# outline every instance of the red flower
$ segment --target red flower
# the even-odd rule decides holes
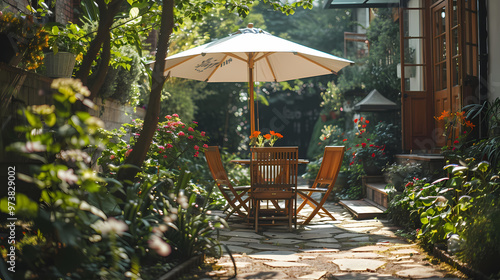
[[[193,132],[194,132],[194,130],[191,126],[190,128],[189,126],[188,131]]]
[[[199,150],[199,146],[197,145],[195,145],[194,148],[195,150]]]
[[[358,121],[358,119],[356,119],[355,118],[354,123],[357,123]]]
[[[459,142],[460,141],[456,140],[455,139],[454,144],[458,144]]]
[[[179,115],[177,114],[172,114],[173,117],[179,117]]]
[[[347,141],[347,139],[343,139],[343,141]]]
[[[185,136],[185,133],[181,131],[181,132],[178,133],[178,136]]]
[[[168,148],[172,148],[173,146],[173,145],[169,143],[167,144],[166,145],[167,150]]]
[[[374,147],[374,144],[370,144],[369,147]]]
[[[208,146],[209,145],[205,144],[204,143],[203,148],[208,148]]]
[[[361,144],[363,148],[366,147],[367,144],[365,143],[363,143]]]
[[[372,153],[371,157],[372,156],[373,159],[375,157],[375,153]]]
[[[190,138],[190,140],[194,138],[194,136],[193,135],[189,135],[188,138],[189,140]]]
[[[205,132],[203,130],[201,133],[201,136],[205,136]]]

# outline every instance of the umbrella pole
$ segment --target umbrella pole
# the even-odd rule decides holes
[[[249,85],[250,105],[249,103],[250,115],[251,133],[252,135],[255,130],[255,118],[254,97],[254,83],[253,72],[254,64],[253,57],[254,53],[250,53],[249,56],[248,64],[249,74]]]

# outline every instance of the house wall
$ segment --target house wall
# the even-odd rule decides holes
[[[488,97],[491,102],[496,98],[500,98],[500,18],[498,15],[500,12],[500,0],[490,0],[487,2],[488,8],[488,33],[489,37],[488,40],[488,53],[489,57],[488,66]]]

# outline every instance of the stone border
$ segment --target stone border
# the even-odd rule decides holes
[[[443,250],[437,247],[439,246],[434,246],[433,249],[433,255],[440,259],[441,260],[456,268],[463,273],[467,275],[467,276],[477,280],[489,280],[492,278],[490,278],[479,271],[478,271],[464,263],[458,260],[454,257],[450,255],[444,250]]]

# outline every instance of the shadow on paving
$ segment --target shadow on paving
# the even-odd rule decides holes
[[[409,243],[395,235],[395,231],[399,229],[386,220],[381,219],[361,220],[354,220],[348,211],[333,202],[328,202],[324,205],[337,220],[333,221],[325,215],[318,214],[309,224],[289,232],[285,226],[264,227],[261,232],[255,233],[253,226],[244,219],[232,216],[228,221],[230,229],[219,229],[218,238],[220,242],[228,247],[237,267],[237,276],[232,278],[235,274],[234,265],[228,252],[224,251],[224,255],[213,265],[214,270],[199,279],[338,279],[342,280],[351,279],[371,280],[388,279],[460,279],[460,274],[429,262],[429,258],[417,245]],[[214,211],[214,215],[225,217],[222,212]],[[311,211],[311,208],[304,208],[304,215]]]

